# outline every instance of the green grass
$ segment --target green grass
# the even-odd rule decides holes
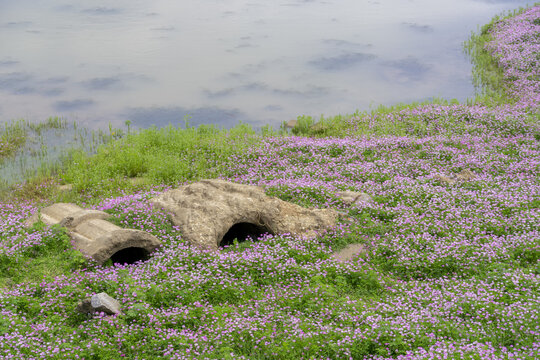
[[[240,154],[249,147],[256,146],[261,137],[248,126],[241,124],[229,130],[222,129],[212,126],[205,126],[181,128],[170,126],[161,129],[153,128],[132,132],[117,140],[98,148],[96,154],[91,155],[83,151],[72,152],[66,161],[61,178],[62,182],[72,184],[76,192],[84,192],[88,195],[97,196],[118,194],[122,189],[130,190],[139,189],[146,185],[157,184],[174,185],[204,178],[214,178],[228,173],[228,164],[234,161],[234,156]]]
[[[425,111],[415,113],[415,110],[439,105],[446,106],[460,105],[459,101],[455,99],[448,100],[439,98],[434,98],[429,100],[409,103],[400,103],[389,106],[381,105],[369,111],[357,111],[353,114],[330,116],[321,115],[318,120],[311,116],[302,115],[297,117],[297,124],[291,131],[293,135],[312,137],[316,138],[354,136],[370,137],[393,136],[409,136],[422,137],[440,133],[446,135],[470,133],[468,125],[469,119],[458,111],[448,114],[444,117]],[[496,94],[486,91],[477,94],[475,98],[467,101],[467,105],[484,105],[489,107],[512,101],[505,94],[500,92]],[[285,122],[280,129],[285,130]]]
[[[92,131],[88,129],[79,127],[77,123],[69,124],[64,119],[57,117],[51,117],[35,124],[22,119],[4,124],[0,132],[0,169],[2,173],[0,179],[0,199],[13,198],[42,198],[47,193],[51,193],[50,189],[58,184],[58,179],[57,175],[63,171],[63,162],[69,161],[69,154],[78,151],[83,151],[90,155],[96,152],[99,145],[121,138],[123,134],[122,130],[109,127],[109,135],[102,131]]]

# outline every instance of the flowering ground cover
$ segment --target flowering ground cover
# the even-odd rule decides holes
[[[215,154],[207,153],[211,167],[221,171],[211,174],[236,182],[263,186],[267,193],[304,206],[333,207],[347,215],[335,228],[310,241],[285,235],[266,235],[255,241],[236,244],[218,252],[202,251],[188,246],[163,213],[151,208],[146,200],[168,187],[159,185],[104,198],[92,198],[89,191],[79,198],[80,205],[108,211],[118,225],[145,230],[159,237],[164,245],[147,261],[130,265],[98,266],[71,249],[64,229],[37,225],[26,231],[20,224],[41,205],[33,201],[0,204],[0,359],[511,359],[536,359],[540,357],[539,281],[540,227],[540,140],[538,67],[540,40],[540,5],[490,24],[487,49],[498,62],[509,99],[506,104],[435,104],[348,118],[334,128],[337,136],[316,138],[293,136],[263,137],[243,152],[227,152],[227,166],[215,164]],[[77,314],[74,309],[79,300],[103,290],[121,302],[125,313],[115,316]],[[347,207],[335,194],[341,190],[365,191],[375,201]],[[338,262],[331,254],[349,243],[363,243],[367,251],[346,262]],[[473,171],[474,179],[448,184],[437,175],[451,176],[465,169]]]

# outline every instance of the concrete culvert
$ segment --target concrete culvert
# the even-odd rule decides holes
[[[160,242],[152,235],[143,231],[131,229],[124,229],[103,220],[91,220],[76,227],[71,234],[75,248],[85,254],[90,256],[100,264],[104,263],[120,252],[121,253],[115,257],[128,260],[115,261],[122,263],[133,263],[139,260],[143,260],[159,246]],[[139,250],[125,250],[130,248]]]
[[[144,261],[148,259],[149,255],[148,249],[133,247],[129,247],[116,252],[110,258],[113,264],[119,264],[123,265],[136,263],[138,261]]]
[[[240,241],[250,236],[255,238],[265,233],[277,234],[290,234],[294,236],[314,237],[321,232],[334,226],[338,216],[337,212],[331,209],[321,209],[305,208],[266,195],[263,188],[255,186],[232,183],[222,180],[204,180],[167,191],[150,200],[153,205],[168,212],[174,225],[178,226],[182,234],[182,238],[192,244],[199,247],[216,250],[223,246],[230,245],[236,237]]]
[[[74,248],[85,255],[93,258],[98,264],[102,264],[111,258],[114,263],[129,264],[148,259],[150,253],[160,246],[160,242],[155,236],[143,231],[131,229],[124,229],[105,220],[110,216],[102,211],[83,209],[74,204],[66,203],[57,203],[41,210],[41,214],[36,214],[26,221],[26,225],[30,226],[40,219],[48,225],[58,224],[68,229]]]
[[[236,224],[231,227],[223,237],[219,244],[219,247],[231,246],[236,238],[239,243],[250,239],[255,240],[261,236],[265,234],[271,234],[271,231],[267,228],[263,226],[250,223],[246,222],[242,222]]]

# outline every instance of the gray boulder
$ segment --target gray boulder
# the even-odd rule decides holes
[[[121,307],[119,302],[107,294],[103,292],[93,295],[91,298],[91,305],[93,309],[97,312],[103,312],[107,314],[112,315],[121,313]]]
[[[195,245],[208,249],[216,249],[221,246],[229,245],[236,239],[242,241],[250,237],[255,238],[265,233],[276,234],[291,234],[297,236],[315,237],[318,232],[328,229],[335,225],[338,215],[336,211],[329,209],[309,209],[271,197],[266,196],[262,187],[233,183],[222,180],[204,180],[165,192],[150,200],[153,205],[169,212],[172,222],[181,229],[183,238]]]

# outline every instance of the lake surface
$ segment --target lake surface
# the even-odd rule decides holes
[[[107,129],[109,123],[121,127],[128,118],[136,127],[162,126],[183,124],[185,115],[191,116],[190,124],[212,123],[227,127],[241,121],[258,126],[268,124],[277,127],[280,123],[304,114],[314,116],[344,114],[384,104],[425,100],[434,97],[463,100],[474,95],[470,63],[462,49],[462,43],[479,27],[501,12],[535,3],[530,1],[478,0],[274,0],[159,0],[77,1],[39,0],[0,0],[0,122],[22,118],[38,122],[52,116],[61,116],[70,121],[77,121],[92,129]]]

